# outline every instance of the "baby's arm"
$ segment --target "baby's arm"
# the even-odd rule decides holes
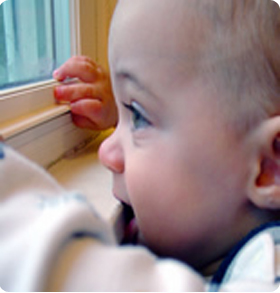
[[[103,130],[116,125],[118,120],[116,107],[113,94],[109,74],[104,69],[89,58],[84,56],[74,56],[65,62],[61,67],[54,71],[53,77],[61,83],[69,78],[77,78],[80,82],[69,84],[62,84],[54,88],[54,94],[57,101],[62,102],[70,102],[74,123],[81,128],[87,128],[95,130]]]

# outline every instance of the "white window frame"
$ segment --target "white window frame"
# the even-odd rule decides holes
[[[4,141],[20,151],[24,149],[23,153],[32,159],[44,166],[48,166],[51,162],[55,161],[60,155],[92,135],[95,137],[97,133],[75,129],[71,122],[69,106],[56,104],[53,97],[53,89],[57,82],[51,79],[51,80],[0,91],[0,141]],[[86,55],[105,67],[107,67],[107,34],[111,15],[117,0],[70,0],[70,11],[71,49],[72,55]],[[33,149],[37,139],[41,141],[40,146],[45,144],[52,145],[56,144],[59,139],[64,139],[71,137],[71,142],[67,141],[53,156],[49,155],[44,157],[43,163],[38,157],[43,157],[37,153],[41,151],[40,147]],[[59,134],[55,130],[53,135],[48,132],[48,138],[45,142],[40,134],[46,132],[45,129],[49,128],[49,124],[55,121],[57,121],[58,125],[64,125]],[[69,135],[69,124],[73,129],[71,130],[73,135]],[[63,138],[64,129],[68,129],[65,133]],[[65,114],[67,117],[65,121]]]

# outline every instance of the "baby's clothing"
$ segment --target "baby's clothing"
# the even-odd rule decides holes
[[[279,287],[280,277],[280,222],[271,222],[260,227],[254,230],[250,233],[236,245],[224,260],[217,271],[212,278],[209,288],[209,291],[235,291],[245,291],[249,292],[256,291],[274,291]]]
[[[253,232],[228,257],[214,276],[211,283],[206,282],[204,278],[187,265],[176,260],[159,258],[143,247],[126,245],[122,247],[118,245],[114,234],[110,226],[99,217],[92,206],[88,203],[85,197],[79,194],[67,192],[48,174],[44,170],[15,152],[10,148],[0,143],[0,287],[7,291],[192,291],[220,290],[227,291],[272,291],[277,288],[280,274],[280,252],[279,248],[280,234],[280,223],[272,223]]]

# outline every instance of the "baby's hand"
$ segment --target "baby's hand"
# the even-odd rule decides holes
[[[87,57],[83,56],[73,56],[60,67],[54,71],[53,76],[57,81],[62,82],[70,78],[77,78],[80,82],[58,85],[54,90],[55,99],[59,102],[70,102],[73,119],[74,123],[79,127],[83,128],[87,128],[95,130],[103,130],[111,127],[117,125],[117,111],[111,87],[111,84],[109,74],[101,67],[97,65],[94,61]]]

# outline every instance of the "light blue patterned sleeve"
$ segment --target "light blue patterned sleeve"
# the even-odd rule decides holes
[[[0,144],[0,262],[0,287],[6,291],[35,292],[44,291],[48,276],[52,270],[57,258],[63,251],[65,247],[77,237],[82,237],[94,239],[98,239],[104,243],[114,243],[115,239],[108,226],[96,213],[85,197],[79,194],[67,191],[63,188],[42,168],[16,152],[10,147]]]
[[[1,142],[0,145],[0,160],[3,160],[5,156],[4,151],[4,146]]]

